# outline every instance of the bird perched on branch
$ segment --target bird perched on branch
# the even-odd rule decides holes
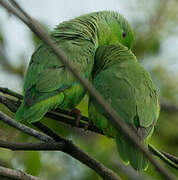
[[[137,60],[133,53],[126,47],[121,44],[119,45],[107,45],[99,48],[96,53],[94,74],[93,85],[103,97],[111,106],[118,114],[121,120],[128,124],[133,132],[138,136],[139,140],[147,146],[147,142],[152,133],[159,114],[159,107],[157,91],[153,83],[149,74]],[[104,134],[110,137],[114,137],[117,145],[118,152],[120,157],[126,164],[130,163],[136,170],[145,170],[148,164],[147,160],[141,152],[137,149],[135,145],[128,140],[123,134],[122,132],[118,132],[114,127],[108,120],[108,116],[92,97],[90,97],[89,104],[89,119],[99,128],[103,130]]]
[[[85,93],[85,89],[55,55],[49,46],[42,42],[41,45],[37,48],[33,54],[25,77],[23,89],[24,91],[24,98],[15,116],[15,120],[20,121],[25,120],[31,123],[40,120],[49,110],[57,108],[66,109],[73,109],[82,99]],[[73,64],[81,75],[85,78],[89,80],[91,79],[91,73],[93,69],[95,53],[98,47],[105,45],[121,43],[129,48],[131,48],[133,44],[134,38],[133,32],[128,22],[123,16],[116,12],[102,11],[81,16],[66,22],[60,24],[51,32],[51,36],[57,45],[65,54],[70,60],[71,64]]]

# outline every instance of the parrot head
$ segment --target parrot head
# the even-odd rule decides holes
[[[121,44],[125,46],[129,49],[131,49],[134,43],[134,33],[129,23],[126,18],[125,18],[120,14],[118,12],[110,11],[106,11],[102,12],[105,13],[105,18],[104,16],[105,23],[102,23],[99,29],[99,39],[100,45],[119,44]]]
[[[117,44],[115,43],[114,42],[117,41],[118,41],[118,43],[122,44],[127,47],[129,48],[127,49],[131,49],[134,43],[134,33],[129,23],[121,14],[117,13],[116,13],[114,17],[113,15],[113,18],[109,24],[109,26],[111,30],[111,34],[113,34],[113,36],[111,36],[111,42],[113,41],[113,43],[113,44]],[[109,43],[111,44],[112,44],[112,43]]]
[[[120,38],[118,39],[120,39],[120,43],[126,46],[127,47],[129,48],[127,49],[131,49],[134,43],[134,33],[130,25],[126,22],[124,22],[128,24],[123,25],[121,23],[120,33],[119,31],[120,35],[119,33]]]

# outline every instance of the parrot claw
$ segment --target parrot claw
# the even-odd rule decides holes
[[[85,125],[84,130],[86,131],[89,127],[89,126],[93,125],[92,121],[89,119],[87,124]]]
[[[80,123],[81,117],[81,111],[79,109],[76,108],[72,109],[69,113],[69,115],[73,115],[75,117],[76,123],[77,128],[78,127]]]

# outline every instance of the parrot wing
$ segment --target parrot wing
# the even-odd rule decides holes
[[[42,45],[37,49],[32,57],[27,73],[25,80],[24,87],[25,94],[29,94],[25,98],[24,102],[28,105],[31,105],[49,97],[57,94],[73,87],[80,84],[76,79],[64,65],[58,59],[55,55],[50,48],[45,45]],[[62,44],[60,48],[63,50],[67,57],[71,59],[71,63],[77,68],[83,77],[88,78],[89,71],[88,67],[93,66],[86,63],[86,58],[88,58],[87,63],[91,62],[92,63],[94,55],[85,52],[92,49],[92,45],[88,41],[88,48],[79,48],[74,44],[67,42]],[[31,102],[28,104],[29,100]],[[72,55],[75,54],[75,56]],[[39,94],[39,99],[38,97]]]
[[[84,95],[84,90],[82,86],[69,71],[58,59],[49,47],[43,44],[35,51],[32,57],[25,79],[24,86],[24,92],[25,96],[21,106],[16,113],[15,118],[17,121],[24,120],[28,120],[28,122],[34,122],[39,120],[48,111],[53,108],[57,108],[57,107],[70,109],[80,101]],[[68,41],[62,43],[61,48],[67,56],[67,58],[71,59],[71,63],[78,69],[82,76],[89,79],[89,72],[91,71],[94,55],[90,52],[94,52],[91,42],[87,41],[85,43],[85,47],[87,46],[87,48],[80,48],[76,47],[79,46]]]

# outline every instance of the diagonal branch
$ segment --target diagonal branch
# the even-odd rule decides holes
[[[8,89],[9,88],[0,87],[0,92],[4,93],[2,94],[7,94],[17,98],[19,99],[23,99],[23,96],[22,95]]]
[[[176,157],[166,152],[162,151],[161,150],[162,155],[163,153],[164,155],[165,156],[170,160],[176,164],[178,165],[178,157]]]
[[[161,109],[168,112],[173,112],[178,113],[178,106],[169,102],[161,101]]]
[[[11,179],[14,180],[43,180],[45,179],[35,177],[26,173],[25,173],[21,171],[14,170],[0,166],[0,176],[6,177]]]
[[[26,126],[21,123],[18,123],[14,121],[8,116],[2,112],[0,110],[0,120],[17,129],[25,133],[38,139],[46,142],[52,141],[54,140],[50,137],[35,130]]]
[[[174,156],[164,152],[163,154],[163,152],[156,149],[153,145],[149,144],[148,147],[151,152],[155,155],[157,156],[165,162],[172,167],[176,169],[178,169],[178,163],[176,163],[176,161],[178,158]]]
[[[70,155],[81,162],[97,172],[104,180],[121,180],[114,172],[107,168],[102,164],[100,163],[95,159],[91,157],[85,152],[80,149],[71,141],[67,140],[60,136],[54,131],[49,128],[43,124],[39,122],[34,123],[32,124],[34,125],[38,128],[43,132],[54,139],[57,142],[62,142],[64,143],[64,147],[63,147],[62,151]]]

